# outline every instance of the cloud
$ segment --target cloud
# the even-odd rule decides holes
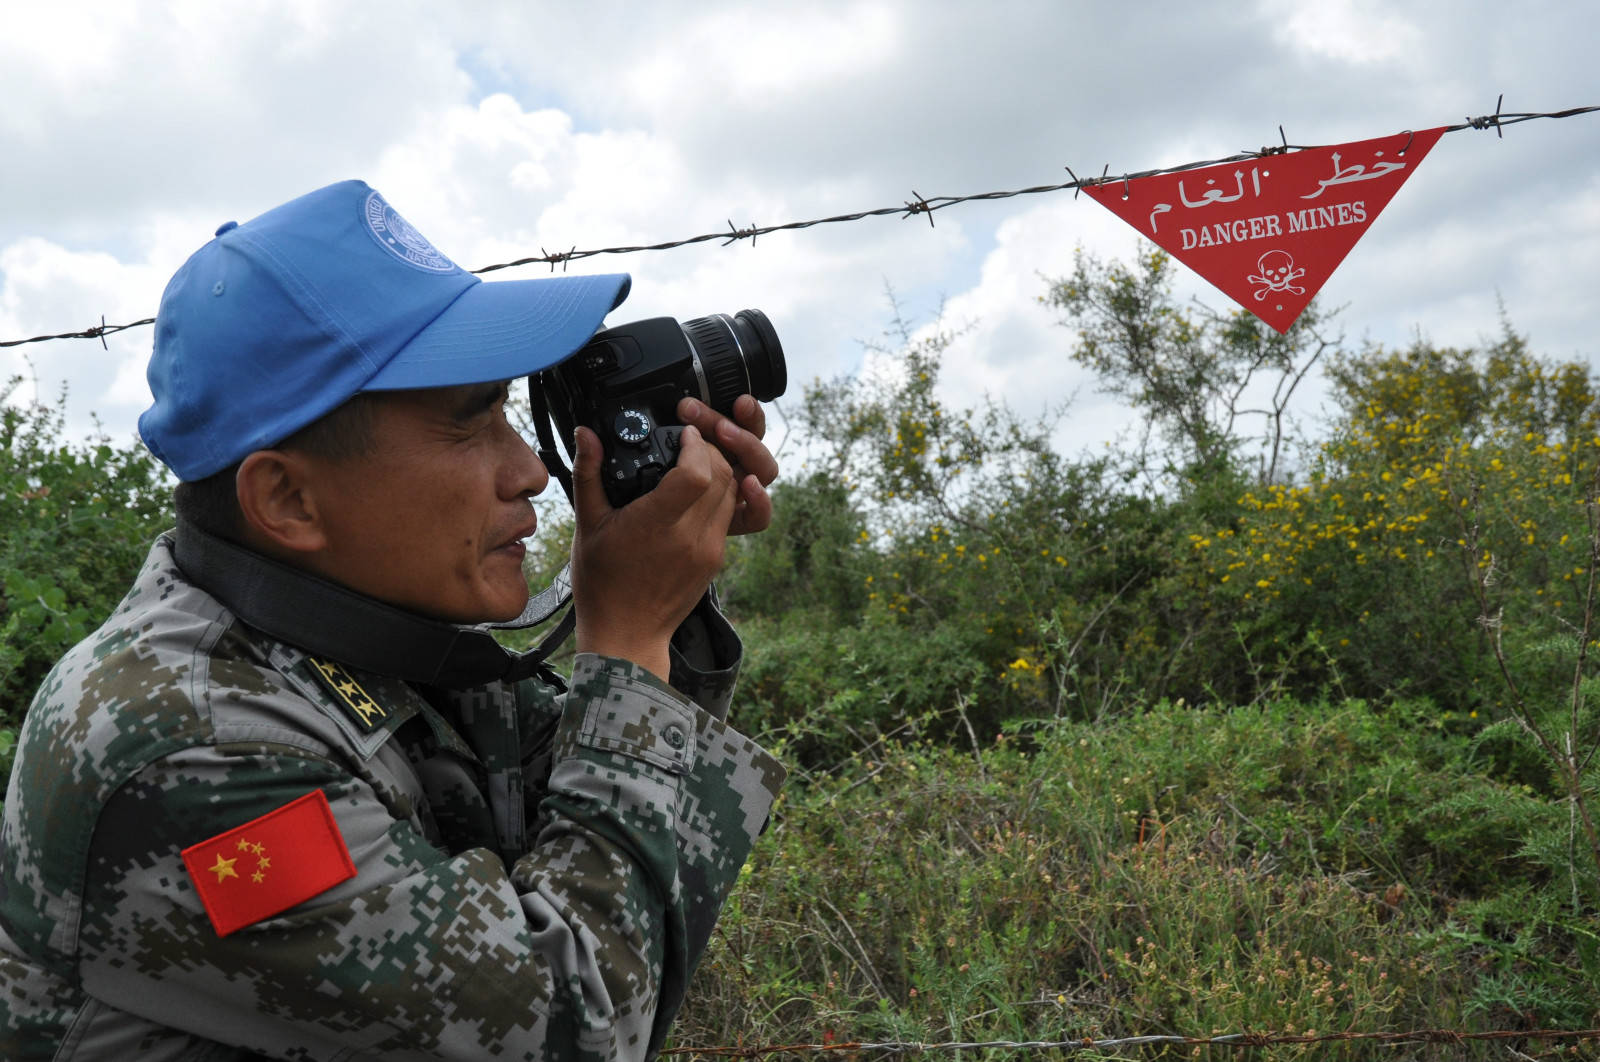
[[[1131,413],[1119,405],[1105,400],[1092,373],[1071,359],[1074,334],[1061,324],[1059,312],[1042,302],[1051,281],[1071,274],[1076,251],[1119,258],[1133,252],[1137,242],[1129,228],[1089,199],[1066,196],[1040,203],[1000,223],[993,250],[984,257],[977,285],[952,295],[944,303],[942,321],[922,328],[923,337],[940,327],[958,333],[944,355],[943,399],[956,408],[972,406],[981,395],[1005,401],[1022,419],[1032,420],[1066,411],[1055,438],[1070,453],[1117,436],[1132,423]]]
[[[707,10],[677,28],[671,48],[658,48],[621,68],[615,83],[631,99],[632,111],[674,119],[686,104],[737,101],[742,108],[761,109],[790,100],[798,88],[856,84],[888,69],[902,54],[903,11],[882,2],[786,9],[739,7]]]
[[[508,95],[493,95],[474,105],[443,109],[385,151],[375,182],[404,215],[468,269],[549,251],[651,243],[726,230],[728,225],[771,224],[860,206],[864,192],[849,183],[805,189],[760,184],[746,175],[698,169],[672,140],[640,127],[581,132],[563,111],[527,111]],[[612,321],[657,314],[686,317],[753,306],[765,310],[780,327],[797,382],[846,370],[859,356],[860,321],[881,319],[883,280],[914,287],[935,282],[954,259],[970,252],[966,228],[955,218],[932,230],[891,217],[791,233],[777,233],[725,247],[723,238],[671,251],[592,257],[568,266],[580,272],[628,271],[634,275],[633,295]],[[488,275],[488,279],[548,273],[539,265]]]
[[[90,4],[7,4],[0,16],[0,96],[27,104],[0,108],[0,139],[7,165],[0,169],[0,199],[29,203],[28,226],[48,226],[85,242],[118,238],[141,213],[183,202],[212,213],[280,202],[286,189],[306,189],[356,174],[394,138],[415,126],[425,111],[466,96],[472,86],[448,49],[409,10],[416,5],[367,2],[338,5],[268,0],[222,5],[193,1],[166,4],[102,0]],[[20,234],[18,217],[0,221],[0,243]]]
[[[1381,64],[1412,56],[1423,41],[1423,34],[1414,23],[1371,0],[1326,0],[1314,5],[1297,4],[1289,0],[1278,0],[1264,6],[1268,15],[1278,20],[1275,37],[1295,49],[1311,55],[1358,66]]]
[[[0,335],[21,337],[58,332],[67,321],[73,329],[86,329],[99,323],[99,315],[85,320],[86,307],[100,309],[110,324],[144,318],[155,305],[169,271],[147,263],[125,263],[106,253],[73,251],[39,238],[27,238],[0,251]],[[7,379],[20,374],[25,382],[11,400],[54,402],[64,386],[70,391],[68,430],[75,435],[89,435],[97,411],[108,432],[123,439],[132,431],[133,420],[150,402],[142,379],[150,341],[150,328],[139,328],[109,336],[105,347],[95,340],[70,340],[0,350],[0,375]]]

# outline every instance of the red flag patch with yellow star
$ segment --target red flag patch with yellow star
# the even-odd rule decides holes
[[[206,910],[219,936],[224,936],[298,905],[357,874],[324,792],[317,789],[243,825],[184,849],[181,856]]]

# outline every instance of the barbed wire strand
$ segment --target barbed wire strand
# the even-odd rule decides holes
[[[821,218],[763,226],[752,225],[741,228],[728,219],[728,229],[660,243],[617,246],[550,252],[541,247],[540,254],[470,270],[479,275],[509,268],[546,263],[553,272],[558,264],[564,269],[572,262],[604,255],[617,255],[670,250],[711,241],[721,241],[723,247],[748,238],[753,244],[759,236],[832,224],[853,222],[873,217],[898,215],[905,219],[924,215],[932,227],[934,212],[960,204],[1007,199],[1022,196],[1073,190],[1075,194],[1084,187],[1187,171],[1232,162],[1269,157],[1328,145],[1289,145],[1280,124],[1280,145],[1246,150],[1220,158],[1190,162],[1167,167],[1110,175],[1108,165],[1099,178],[1079,179],[1069,166],[1064,168],[1073,179],[1066,182],[956,196],[925,197],[913,190],[911,199],[898,206],[877,208]],[[1599,111],[1600,106],[1585,106],[1550,112],[1502,113],[1503,93],[1493,114],[1466,118],[1463,122],[1444,127],[1444,132],[1493,129],[1503,138],[1503,127],[1537,119],[1561,119]],[[153,317],[118,325],[109,325],[103,324],[83,330],[0,342],[0,348],[71,339],[104,339],[109,335],[155,323]]]
[[[1577,1030],[1497,1030],[1473,1032],[1444,1029],[1424,1029],[1399,1032],[1353,1032],[1290,1034],[1233,1033],[1207,1037],[1160,1034],[1101,1039],[1087,1038],[1047,1041],[980,1041],[927,1043],[911,1041],[846,1041],[749,1047],[676,1047],[661,1051],[662,1056],[737,1058],[757,1058],[791,1054],[806,1054],[879,1052],[889,1054],[925,1054],[941,1052],[1000,1050],[1017,1051],[1066,1051],[1111,1050],[1143,1046],[1210,1046],[1245,1049],[1284,1045],[1306,1045],[1361,1041],[1392,1045],[1411,1043],[1434,1044],[1457,1044],[1472,1041],[1547,1040],[1600,1040],[1600,1028]]]

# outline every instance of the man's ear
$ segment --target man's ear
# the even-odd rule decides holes
[[[324,549],[328,543],[312,486],[313,470],[305,455],[284,450],[262,450],[252,452],[242,461],[236,477],[236,491],[246,535],[258,539],[271,550],[307,553]]]

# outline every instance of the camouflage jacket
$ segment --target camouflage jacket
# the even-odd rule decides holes
[[[565,696],[534,680],[455,691],[423,689],[321,660],[248,627],[176,568],[170,534],[156,543],[135,585],[105,626],[65,656],[42,685],[26,719],[0,826],[0,1057],[8,1060],[331,1059],[640,1059],[657,1052],[713,924],[775,799],[783,768],[724,722],[732,670],[695,671],[675,652],[673,681],[699,704],[624,661],[580,654]],[[328,843],[300,833],[266,847],[245,837],[214,866],[185,863],[181,853],[306,796],[325,798],[354,875],[223,936],[205,898],[235,888],[280,889]]]

